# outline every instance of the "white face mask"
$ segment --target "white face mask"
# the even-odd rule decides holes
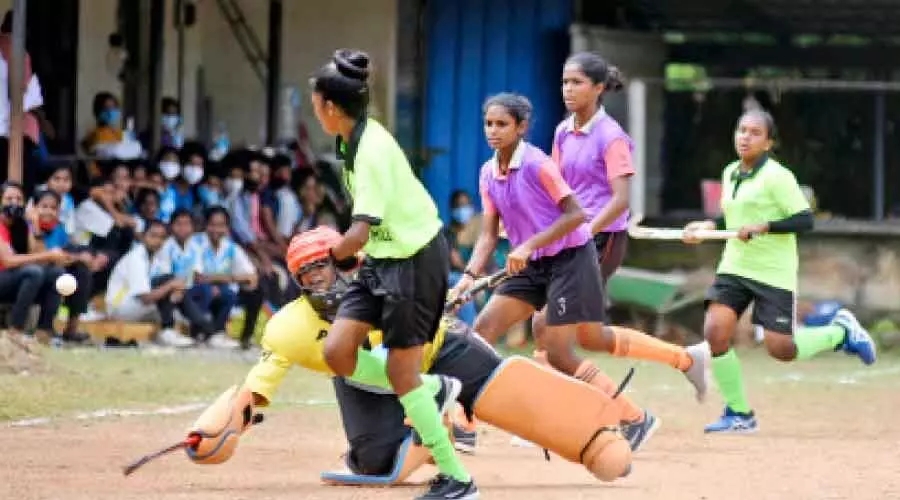
[[[229,178],[225,180],[225,184],[226,192],[230,194],[233,194],[241,191],[243,187],[243,179],[239,178]]]
[[[170,161],[164,161],[159,163],[159,167],[161,172],[163,176],[166,180],[172,180],[176,178],[181,172],[181,167],[178,162]]]
[[[204,173],[203,167],[189,165],[184,168],[183,175],[184,178],[189,184],[194,185],[198,183],[202,180]]]

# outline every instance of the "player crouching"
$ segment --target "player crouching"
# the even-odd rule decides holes
[[[380,344],[381,332],[371,331],[359,352],[359,363],[352,377],[334,377],[323,358],[323,343],[346,286],[337,267],[347,268],[331,259],[328,251],[341,235],[322,226],[293,237],[287,254],[288,267],[303,291],[301,297],[281,309],[266,325],[261,359],[249,373],[242,388],[229,390],[200,417],[189,435],[202,437],[187,453],[197,463],[221,463],[232,456],[239,436],[258,420],[256,409],[268,405],[290,367],[296,365],[331,376],[349,448],[345,460],[350,472],[323,472],[322,481],[333,484],[395,484],[403,481],[430,458],[427,449],[416,443],[414,432],[404,424],[403,409],[390,387],[384,372],[385,349]],[[622,416],[610,396],[595,388],[517,355],[504,360],[463,323],[446,317],[426,349],[422,368],[424,385],[433,384],[441,408],[445,411],[454,398],[460,403],[467,415],[526,439],[572,462],[581,464],[602,481],[612,481],[630,471],[631,450],[617,429]]]

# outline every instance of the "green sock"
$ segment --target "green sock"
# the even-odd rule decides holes
[[[734,350],[730,348],[726,353],[720,356],[714,356],[712,359],[712,370],[720,391],[728,407],[733,411],[740,413],[749,413],[751,410],[746,398],[743,382],[740,362]]]
[[[444,425],[432,392],[424,384],[399,398],[407,416],[412,422],[413,426],[419,434],[425,447],[429,449],[437,467],[442,473],[463,482],[470,482],[471,478],[457,455],[450,441],[447,429]]]
[[[386,362],[380,357],[365,349],[359,349],[357,353],[357,360],[356,369],[349,379],[355,382],[372,386],[388,390],[393,390],[386,373]],[[441,386],[440,380],[436,375],[422,374],[421,377],[422,383],[433,396],[439,392]]]
[[[799,328],[794,334],[794,340],[797,350],[797,359],[802,360],[806,360],[811,358],[817,354],[824,351],[833,350],[843,342],[846,335],[845,329],[838,325],[827,325],[829,326]]]

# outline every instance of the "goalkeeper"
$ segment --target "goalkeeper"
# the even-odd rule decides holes
[[[332,377],[349,449],[345,460],[350,473],[324,473],[323,480],[339,484],[398,484],[430,459],[427,449],[416,443],[415,434],[405,425],[403,408],[390,390],[379,331],[371,331],[359,352],[357,368],[350,378],[334,377],[323,357],[323,343],[346,285],[328,252],[341,234],[321,226],[293,237],[287,255],[288,268],[302,289],[301,297],[284,307],[268,322],[261,343],[263,351],[260,361],[252,368],[237,396],[221,398],[199,419],[193,432],[204,436],[202,443],[187,450],[190,457],[197,463],[219,463],[231,457],[248,417],[271,402],[280,383],[294,364]],[[424,385],[431,388],[443,414],[458,400],[466,414],[538,444],[572,462],[584,464],[597,478],[610,481],[630,471],[631,451],[617,430],[622,418],[620,409],[605,392],[518,356],[504,360],[463,323],[445,317],[431,343],[426,345],[422,368]],[[215,426],[234,421],[235,426],[230,434]]]

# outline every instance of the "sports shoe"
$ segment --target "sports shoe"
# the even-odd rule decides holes
[[[477,431],[468,431],[461,426],[453,424],[454,446],[457,451],[467,454],[474,454],[477,441]]]
[[[479,492],[473,480],[467,483],[459,481],[443,474],[439,474],[430,483],[428,491],[423,495],[416,497],[416,500],[443,500],[447,499],[456,500],[477,500],[479,497]]]
[[[844,342],[840,347],[849,355],[857,355],[867,366],[876,362],[876,344],[870,335],[866,330],[859,322],[853,313],[847,309],[842,308],[836,314],[832,321],[843,328],[846,333]]]
[[[441,383],[441,388],[435,396],[435,400],[437,404],[441,417],[452,409],[462,389],[462,384],[458,379],[443,375],[438,375]]]
[[[739,413],[732,410],[727,406],[724,413],[717,422],[707,425],[704,429],[704,433],[755,433],[758,429],[758,425],[754,412],[746,413]]]
[[[697,401],[702,403],[707,395],[709,383],[709,370],[711,355],[709,344],[705,341],[686,348],[687,353],[693,361],[691,367],[684,373],[688,380],[695,388]]]
[[[626,423],[622,423],[622,434],[628,442],[633,452],[638,451],[645,442],[649,440],[661,424],[661,420],[645,409],[643,418],[640,422]]]
[[[178,347],[189,347],[195,344],[194,340],[179,333],[173,329],[162,329],[157,336],[157,342],[163,345]]]
[[[239,342],[231,338],[225,332],[217,332],[208,338],[206,342],[209,347],[221,349],[236,349],[240,346]]]

